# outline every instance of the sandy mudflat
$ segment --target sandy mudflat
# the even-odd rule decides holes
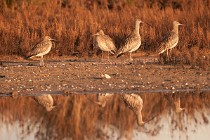
[[[142,64],[142,59],[134,59],[133,63],[130,63],[122,58],[118,59],[113,58],[110,62],[106,61],[101,62],[98,58],[94,59],[82,59],[64,58],[60,57],[53,60],[49,58],[46,62],[44,67],[39,67],[39,61],[35,60],[26,60],[13,58],[9,60],[2,60],[0,68],[0,93],[6,93],[14,91],[24,92],[33,91],[46,91],[63,90],[67,89],[70,91],[93,92],[108,92],[131,91],[136,91],[157,90],[168,89],[173,90],[190,88],[197,89],[206,89],[210,88],[210,68],[204,70],[197,68],[191,68],[190,66],[168,65],[163,65],[156,63],[150,63]],[[107,74],[112,78],[108,79],[103,74]]]

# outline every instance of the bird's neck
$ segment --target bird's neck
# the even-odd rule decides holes
[[[178,25],[174,25],[173,30],[174,33],[178,34]]]
[[[139,35],[139,32],[140,24],[136,22],[133,30],[133,34],[138,35]]]

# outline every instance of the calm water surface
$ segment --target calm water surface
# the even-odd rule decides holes
[[[119,94],[114,94],[106,103],[105,107],[102,107],[95,103],[97,94],[80,94],[52,95],[53,100],[56,107],[49,111],[31,96],[17,96],[13,97],[9,96],[0,96],[0,140],[4,140],[35,139],[39,140],[44,139],[66,140],[71,139],[75,140],[88,139],[92,140],[97,139],[109,140],[126,139],[136,140],[140,139],[169,140],[186,140],[184,139],[195,140],[199,139],[208,140],[210,136],[210,126],[209,122],[210,118],[210,93],[206,91],[204,92],[196,92],[164,93],[140,93],[136,95],[141,97],[143,101],[142,117],[144,122],[147,122],[142,126],[138,126],[134,112],[124,103]]]

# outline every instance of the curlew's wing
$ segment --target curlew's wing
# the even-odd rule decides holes
[[[131,36],[127,38],[124,45],[119,49],[118,54],[119,55],[123,53],[128,52],[135,48],[140,46],[141,45],[141,41],[140,37],[131,37]]]
[[[29,58],[33,56],[35,56],[40,53],[47,51],[48,47],[47,46],[51,45],[51,41],[43,41],[35,45],[29,53],[30,54],[26,57]]]
[[[175,47],[175,46],[178,42],[178,35],[176,33],[172,32],[170,33],[164,37],[164,38],[161,44],[160,45],[160,46],[157,50],[158,53],[160,54],[164,52],[168,49],[170,49],[174,47]]]
[[[114,42],[109,36],[105,35],[100,35],[96,36],[96,37],[94,41],[96,42],[94,42],[96,45],[97,46],[103,51],[115,51],[116,49],[114,43]]]
[[[110,51],[115,53],[116,51],[116,49],[113,39],[108,36],[109,35],[104,35],[103,37],[105,41],[106,45],[109,50],[112,50]]]

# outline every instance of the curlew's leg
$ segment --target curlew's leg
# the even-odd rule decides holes
[[[162,52],[160,55],[159,53],[159,61],[162,65],[164,62],[164,60]]]
[[[169,53],[167,48],[166,53],[167,54],[166,58],[167,56],[166,60],[168,61],[168,57],[169,59],[168,55]]]
[[[130,61],[133,61],[132,54],[132,52],[130,52]]]
[[[109,60],[109,50],[108,52],[108,62]]]
[[[42,57],[41,55],[40,66],[44,66],[44,64],[43,55]]]
[[[171,61],[171,57],[172,59],[171,54],[172,49],[169,49],[169,57],[168,55],[169,61]]]
[[[103,50],[102,52],[102,56],[101,61],[103,61]]]

